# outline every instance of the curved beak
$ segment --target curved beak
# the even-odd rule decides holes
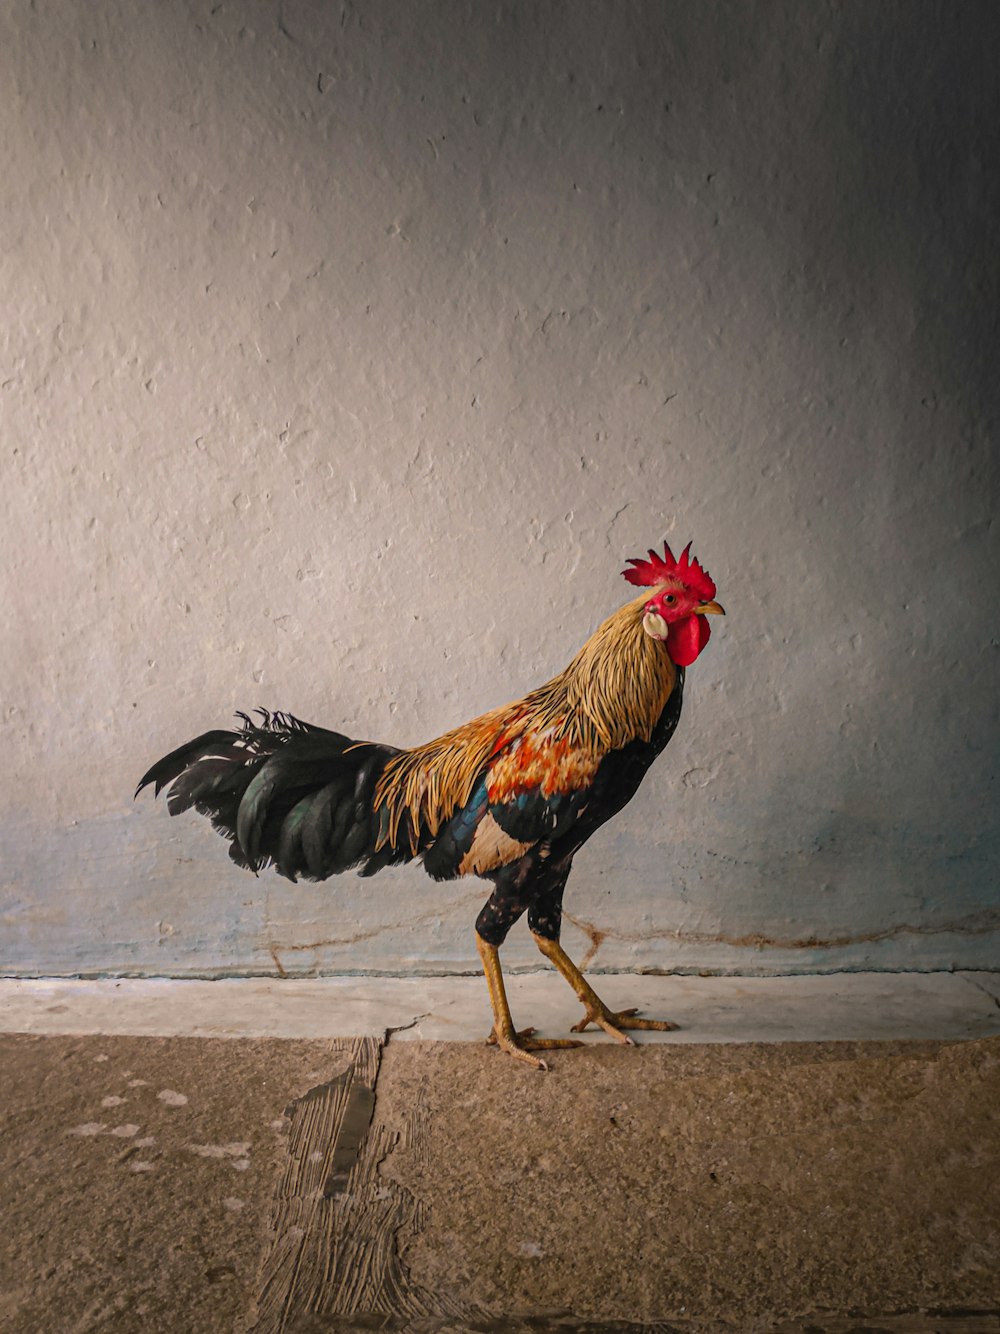
[[[695,609],[695,614],[709,614],[726,615],[724,609],[717,601],[709,601],[698,605]]]

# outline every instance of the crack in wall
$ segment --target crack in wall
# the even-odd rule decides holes
[[[281,976],[287,976],[280,958],[281,953],[299,953],[358,944],[374,939],[388,932],[418,928],[481,901],[482,893],[468,894],[450,906],[446,912],[436,909],[432,909],[415,917],[382,924],[344,936],[331,936],[312,941],[283,943],[271,941],[266,946]],[[274,925],[267,920],[265,930]]]
[[[987,987],[970,975],[968,971],[963,970],[962,975],[964,979],[992,1000],[995,1006],[1000,1010],[1000,995],[998,995],[991,989]]]
[[[727,946],[738,949],[767,950],[836,950],[864,944],[872,944],[906,935],[927,936],[946,934],[984,935],[1000,928],[1000,911],[985,910],[943,923],[933,924],[903,923],[873,931],[824,937],[817,934],[785,937],[756,932],[739,935],[722,932],[717,933],[670,929],[630,932],[601,927],[586,919],[567,913],[564,918],[589,939],[589,946],[579,962],[581,970],[592,967],[603,944],[608,940],[628,944],[663,940],[686,945]],[[439,917],[439,913],[429,913],[402,923],[391,923],[347,937],[325,937],[317,940],[286,945],[272,944],[268,949],[281,977],[289,976],[281,963],[280,952],[301,953],[366,941],[396,930],[412,928]],[[440,975],[450,975],[449,971],[441,970]],[[457,969],[464,974],[471,970]]]
[[[591,964],[605,939],[630,943],[657,940],[674,941],[685,944],[727,945],[735,948],[805,950],[845,948],[854,945],[877,942],[909,934],[920,936],[951,933],[973,935],[986,934],[1000,928],[1000,912],[989,909],[944,923],[915,925],[904,923],[871,932],[825,937],[816,934],[800,937],[770,936],[760,932],[737,935],[690,931],[679,929],[653,930],[633,933],[599,928],[593,923],[565,912],[565,919],[590,938],[591,945],[584,957],[587,965]]]

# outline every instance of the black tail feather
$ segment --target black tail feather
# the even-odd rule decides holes
[[[154,796],[158,796],[161,790],[176,778],[193,762],[200,756],[207,754],[213,746],[230,743],[237,739],[240,734],[222,730],[213,730],[179,747],[153,765],[140,780],[135,793],[136,798],[149,783],[154,783]]]
[[[152,782],[155,794],[168,787],[167,805],[172,816],[192,807],[208,818],[230,843],[230,855],[237,864],[257,872],[271,863],[286,878],[320,880],[359,865],[364,875],[413,857],[408,839],[394,847],[375,848],[382,821],[374,808],[375,789],[387,762],[398,751],[386,745],[354,741],[345,735],[310,725],[288,714],[257,710],[259,723],[242,713],[240,731],[210,731],[165,756],[144,775],[135,794]]]
[[[168,808],[171,815],[176,815],[217,795],[237,790],[240,786],[246,752],[236,747],[230,747],[227,752],[222,748],[213,748],[212,752],[204,756],[194,765],[186,769],[174,780],[167,797]]]

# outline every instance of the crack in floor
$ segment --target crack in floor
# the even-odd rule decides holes
[[[404,1187],[382,1174],[383,1165],[397,1148],[412,1144],[417,1133],[417,1114],[409,1115],[403,1127],[394,1129],[378,1118],[377,1087],[385,1043],[373,1037],[338,1041],[335,1049],[351,1055],[346,1068],[337,1076],[308,1090],[285,1109],[291,1121],[286,1160],[271,1206],[271,1239],[262,1261],[257,1298],[251,1320],[253,1334],[281,1334],[285,1331],[317,1328],[379,1328],[390,1317],[467,1319],[486,1315],[445,1294],[427,1292],[412,1283],[402,1257],[401,1237],[420,1231],[422,1206]],[[424,1015],[389,1031],[387,1035],[416,1025]],[[363,1318],[377,1321],[371,1326],[356,1323]]]
[[[384,1046],[388,1046],[393,1036],[398,1033],[411,1030],[424,1020],[430,1017],[432,1012],[428,1011],[416,1016],[412,1021],[408,1023],[386,1027],[383,1043]]]

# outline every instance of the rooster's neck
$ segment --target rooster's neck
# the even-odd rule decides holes
[[[601,751],[619,748],[637,739],[648,741],[676,684],[677,671],[666,650],[665,644],[647,635],[641,625],[647,594],[643,594],[608,617],[597,629],[563,673],[551,685],[558,683],[565,702],[567,722],[581,745]]]

